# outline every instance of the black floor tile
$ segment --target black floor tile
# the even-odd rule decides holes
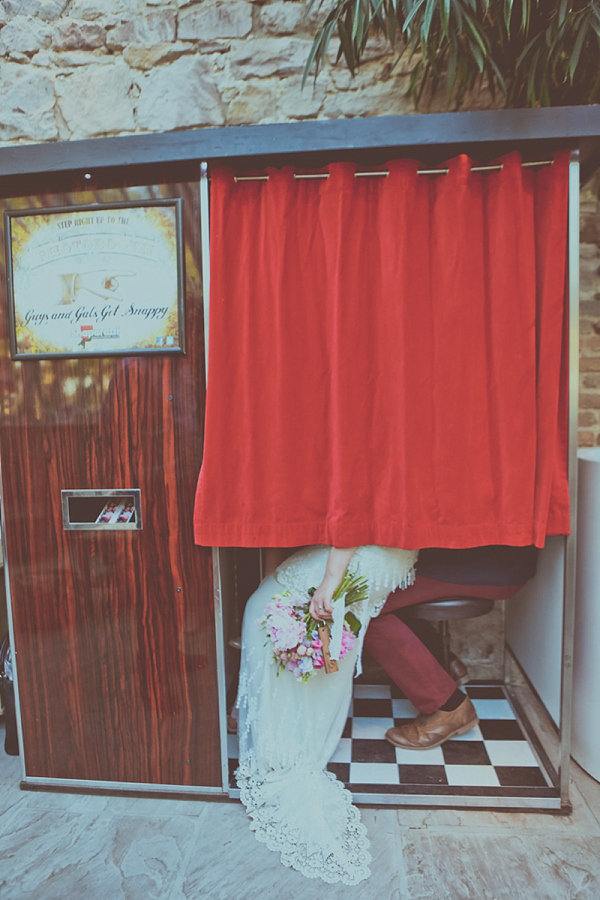
[[[471,699],[505,699],[505,695],[502,687],[498,686],[490,686],[468,684],[462,687],[467,693]]]
[[[348,789],[354,794],[383,794],[387,795],[396,794],[401,794],[407,789],[401,785],[374,784],[368,783],[353,783],[351,784],[347,784]]]
[[[547,787],[546,781],[541,771],[536,767],[521,767],[495,766],[499,781],[502,786],[517,786],[540,787]]]
[[[359,739],[355,738],[352,742],[352,747],[351,754],[352,762],[387,763],[395,763],[396,759],[394,747],[385,740],[369,739]]]
[[[327,768],[330,772],[334,773],[339,780],[346,784],[349,782],[350,772],[350,763],[334,763],[330,762],[327,766]]]
[[[354,717],[392,717],[392,705],[391,700],[385,699],[354,699],[353,706],[353,713]]]
[[[486,740],[501,740],[522,741],[526,739],[517,721],[515,720],[503,720],[481,719],[479,724],[482,735]]]
[[[388,685],[390,681],[389,678],[383,670],[379,669],[378,671],[364,671],[359,677],[355,679],[355,684],[366,684],[371,685],[378,684]],[[364,665],[364,658],[363,663]]]
[[[406,699],[406,695],[399,689],[395,683],[391,683],[391,695],[393,699]]]
[[[401,784],[428,785],[446,785],[447,781],[444,766],[428,765],[413,765],[399,764],[399,770],[400,780]]]
[[[342,738],[351,738],[352,734],[352,719],[350,716],[346,721],[342,735]]]
[[[450,740],[443,744],[442,747],[445,763],[449,765],[491,765],[484,743],[480,741],[472,741]]]

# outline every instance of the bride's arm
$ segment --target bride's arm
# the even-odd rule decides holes
[[[355,547],[347,548],[331,547],[328,556],[325,573],[322,581],[311,598],[310,607],[310,615],[317,620],[326,620],[330,618],[332,613],[332,595],[340,583],[347,567],[356,549]]]

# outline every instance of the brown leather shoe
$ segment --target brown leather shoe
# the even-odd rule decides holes
[[[462,660],[454,656],[451,659],[448,668],[448,672],[457,685],[458,686],[468,683],[469,679],[469,675],[468,670]]]
[[[478,724],[478,717],[470,698],[466,697],[457,709],[448,712],[440,709],[430,714],[421,714],[408,724],[392,728],[387,731],[385,736],[387,741],[396,746],[407,749],[424,750],[439,746],[453,736],[466,733]]]

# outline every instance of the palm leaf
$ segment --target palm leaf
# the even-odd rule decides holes
[[[329,44],[334,34],[339,42],[338,58],[355,75],[373,31],[381,33],[394,48],[401,34],[401,46],[394,56],[394,66],[406,51],[411,62],[416,55],[422,56],[410,73],[409,92],[418,106],[426,88],[430,97],[441,83],[450,101],[459,102],[466,91],[486,84],[491,93],[500,89],[509,105],[600,102],[600,0],[496,0],[335,0],[307,0],[307,12],[320,3],[329,3],[325,23],[317,28],[302,78],[303,86],[311,70],[316,76],[326,62]]]
[[[585,16],[582,20],[579,29],[572,53],[569,66],[569,75],[571,83],[573,83],[574,74],[577,67],[585,39],[587,35],[589,23],[589,16]]]

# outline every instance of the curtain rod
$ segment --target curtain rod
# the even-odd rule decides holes
[[[254,181],[267,181],[270,175],[234,175],[235,182]],[[436,169],[423,169],[417,170],[417,175],[443,175],[448,174],[450,168],[438,168]],[[298,174],[294,173],[294,178],[298,180],[305,179],[328,179],[330,173]],[[478,166],[471,167],[471,172],[486,172],[502,170],[504,164],[494,164],[496,165]],[[382,171],[375,171],[355,172],[355,177],[379,177],[386,176],[390,173],[384,170]],[[553,160],[541,160],[539,161],[526,161],[522,163],[522,167],[539,167],[553,165]]]

